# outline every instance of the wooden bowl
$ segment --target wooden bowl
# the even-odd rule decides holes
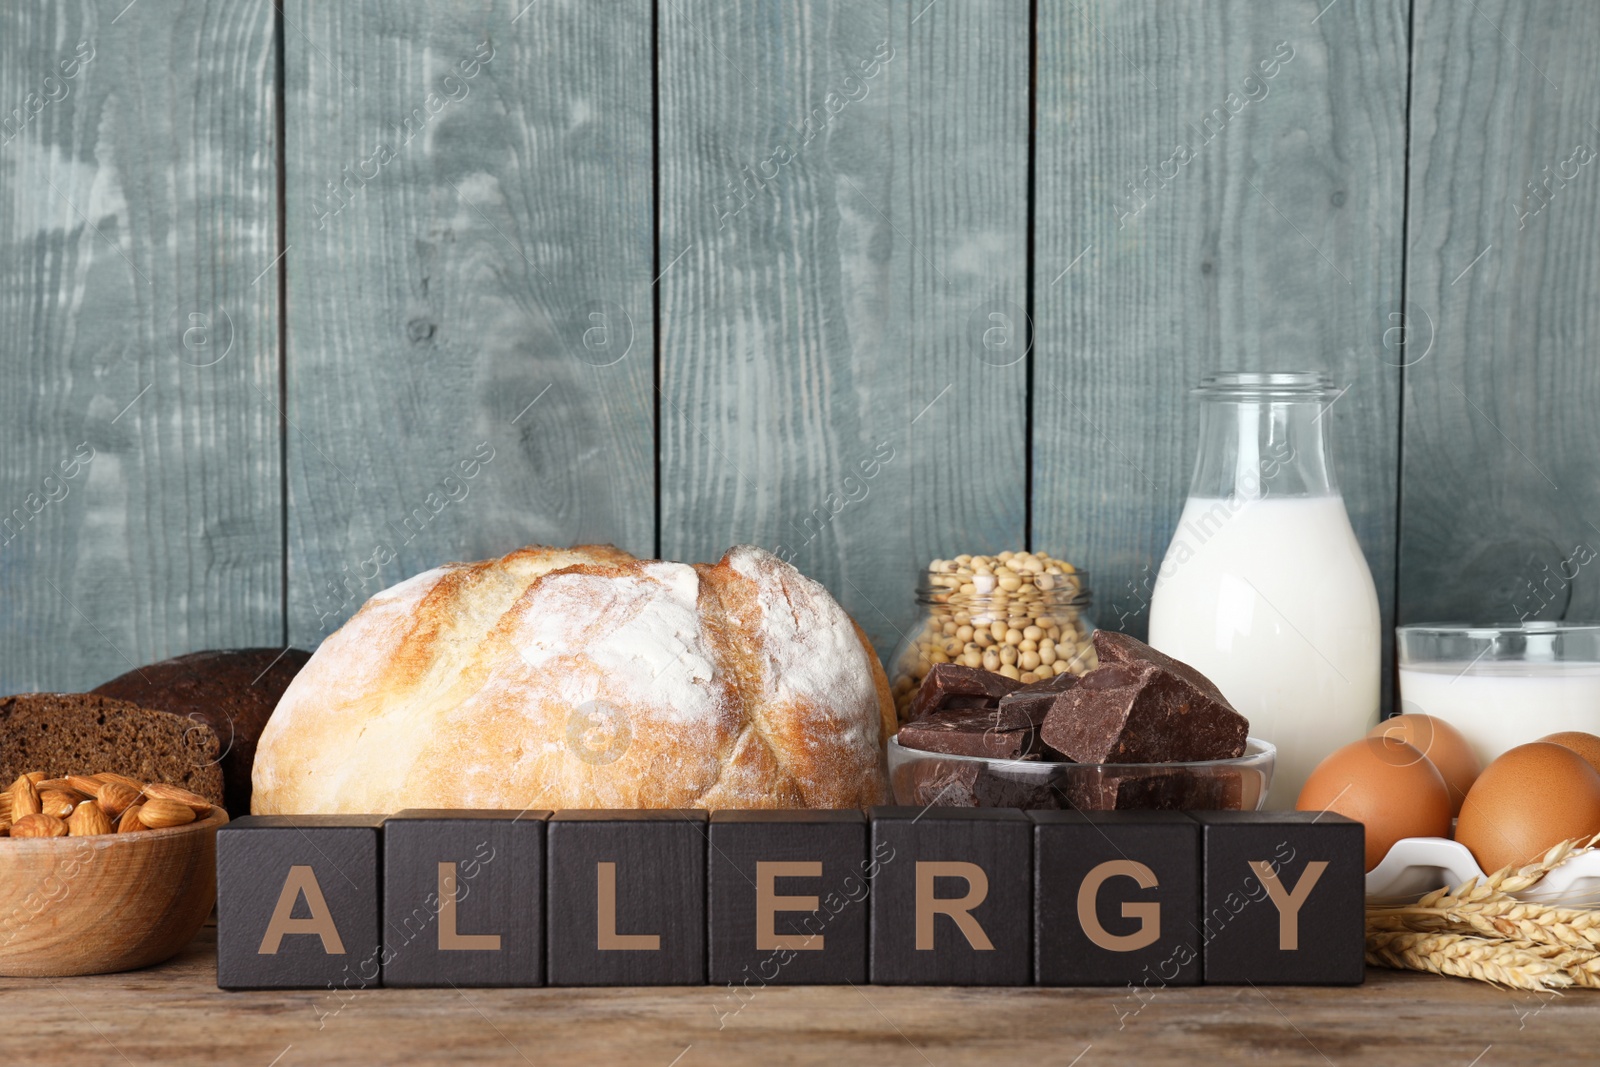
[[[180,827],[85,837],[0,839],[0,976],[69,976],[131,970],[164,961],[185,947],[208,917],[215,902],[215,838],[217,829],[229,819],[219,806],[206,818]]]

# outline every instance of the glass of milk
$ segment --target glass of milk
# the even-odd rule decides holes
[[[1336,395],[1325,373],[1227,373],[1206,377],[1195,392],[1201,408],[1200,437],[1189,496],[1157,576],[1150,610],[1149,643],[1208,675],[1250,723],[1250,733],[1277,746],[1277,767],[1265,808],[1292,808],[1309,773],[1331,750],[1360,738],[1376,720],[1380,701],[1381,619],[1374,584],[1336,484],[1324,432],[1334,415],[1329,405]]]
[[[1419,624],[1397,627],[1401,711],[1426,713],[1449,721],[1463,733],[1485,765],[1508,749],[1560,731],[1600,732],[1600,623],[1531,621],[1504,625]]]

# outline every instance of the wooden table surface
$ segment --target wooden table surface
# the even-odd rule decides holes
[[[596,1063],[658,1067],[767,1067],[794,1063],[937,1067],[1025,1060],[1053,1065],[1217,1063],[1497,1065],[1590,1063],[1600,1042],[1600,993],[1580,991],[1557,997],[1499,990],[1478,983],[1370,969],[1366,985],[1357,988],[1219,987],[1162,990],[1141,1005],[1124,989],[1020,989],[775,987],[756,992],[740,1009],[725,990],[711,988],[454,990],[378,990],[337,996],[317,992],[225,993],[214,986],[214,929],[208,927],[185,952],[165,965],[133,973],[70,979],[0,979],[0,1061],[56,1063],[69,1048],[73,1064],[241,1064],[262,1067],[317,1063]]]

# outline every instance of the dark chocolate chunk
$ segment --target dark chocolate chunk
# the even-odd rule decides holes
[[[1031,724],[1024,722],[1022,729],[1006,729],[998,722],[996,711],[985,709],[972,709],[941,713],[911,722],[900,729],[896,739],[902,747],[940,753],[1006,759],[1020,758],[1036,747]]]
[[[1242,779],[1237,771],[1222,769],[1200,773],[1183,768],[1153,768],[1122,774],[1105,772],[1096,778],[1084,777],[1068,782],[1065,798],[1068,806],[1086,811],[1131,810],[1239,810],[1242,799]]]
[[[1009,777],[975,761],[926,759],[902,766],[897,772],[894,791],[897,802],[921,806],[934,805],[941,807],[995,807],[1029,809],[1056,809],[1066,806],[1061,795],[1046,782],[1044,777],[1023,776]]]
[[[1054,810],[1065,806],[1058,791],[1042,778],[1024,777],[1013,778],[986,768],[975,784],[974,793],[979,807],[998,807],[1028,810]]]
[[[1080,679],[1078,675],[1070,673],[1062,673],[1031,683],[1024,684],[1010,695],[1017,695],[1047,693],[1059,693],[1075,687]]]
[[[1212,700],[1234,710],[1231,704],[1211,680],[1192,666],[1175,659],[1124,633],[1097,629],[1092,636],[1099,665],[1153,663],[1182,678]]]
[[[1173,762],[1236,758],[1244,753],[1249,723],[1225,702],[1216,701],[1184,677],[1151,661],[1134,664],[1111,663],[1083,676],[1079,684],[1061,695],[1048,713],[1040,734],[1046,744],[1080,763],[1128,763]]]
[[[893,785],[895,798],[899,803],[923,806],[937,804],[941,806],[977,807],[976,784],[983,765],[973,761],[921,759],[901,766],[896,771]]]
[[[997,702],[1004,695],[1020,687],[1021,683],[998,673],[956,664],[935,664],[918,689],[909,709],[909,719],[919,719],[937,711],[959,706],[951,703],[952,698],[982,698],[991,703]]]
[[[1066,673],[1025,685],[1001,697],[999,701],[999,721],[1011,728],[1019,728],[1025,724],[1036,728],[1042,724],[1048,712],[1060,694],[1078,685],[1079,677],[1070,673]]]
[[[956,695],[944,698],[938,706],[920,718],[934,718],[950,712],[962,712],[976,710],[986,710],[992,714],[998,710],[998,701],[986,696],[968,696]]]

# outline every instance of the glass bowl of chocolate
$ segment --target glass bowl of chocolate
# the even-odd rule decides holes
[[[1264,804],[1277,755],[1272,744],[1248,736],[1248,723],[1203,674],[1124,634],[1098,630],[1092,641],[1099,666],[1080,676],[1067,673],[1028,684],[995,673],[953,664],[936,665],[923,681],[909,707],[909,720],[887,747],[893,797],[898,804],[1093,810],[1254,810]]]

